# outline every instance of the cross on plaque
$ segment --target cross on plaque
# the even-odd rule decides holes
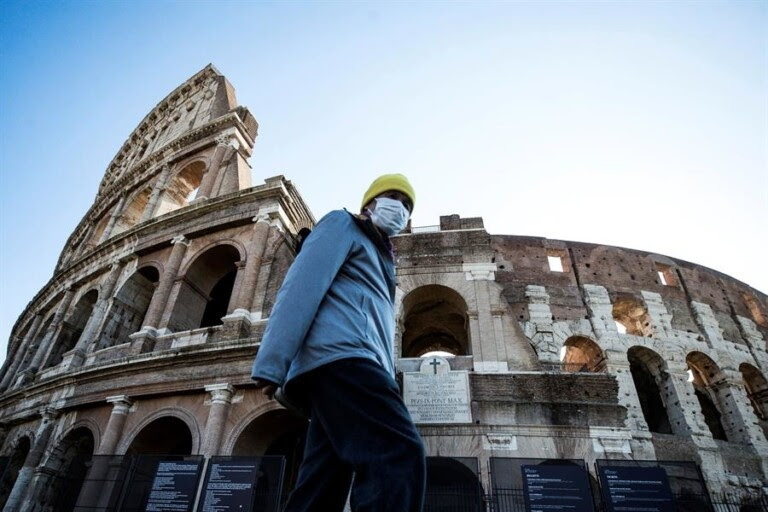
[[[442,362],[436,358],[433,358],[429,365],[433,367],[433,372],[436,376],[437,374],[437,368],[442,365]]]

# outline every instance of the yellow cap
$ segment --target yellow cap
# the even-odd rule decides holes
[[[404,175],[395,173],[382,175],[375,179],[364,195],[361,207],[361,209],[373,199],[384,192],[394,190],[401,192],[411,200],[412,206],[415,206],[415,192],[408,180]]]

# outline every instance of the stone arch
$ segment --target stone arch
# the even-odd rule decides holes
[[[179,284],[180,287],[168,323],[168,328],[175,332],[220,325],[223,317],[230,311],[230,304],[233,294],[237,268],[236,263],[243,260],[241,245],[228,241],[213,243],[200,251],[190,260]]]
[[[748,398],[757,417],[766,434],[768,438],[768,381],[759,369],[752,365],[746,362],[739,365],[739,370],[743,378]]]
[[[144,213],[152,193],[152,188],[148,186],[137,190],[131,198],[126,201],[119,218],[116,222],[111,233],[112,236],[130,229],[139,223]]]
[[[92,288],[80,296],[70,314],[63,322],[59,333],[49,352],[46,362],[42,367],[45,368],[56,366],[61,362],[64,354],[75,347],[83,334],[99,297],[99,293],[97,288]]]
[[[90,427],[80,423],[72,428],[55,443],[55,448],[50,452],[43,465],[46,470],[45,475],[37,484],[37,490],[34,494],[39,507],[44,510],[55,510],[59,512],[70,512],[74,509],[96,446],[96,441]]]
[[[247,427],[257,418],[271,411],[284,409],[279,403],[273,400],[262,404],[258,406],[248,414],[238,421],[231,431],[228,438],[222,442],[221,455],[232,455],[235,443]]]
[[[108,312],[105,318],[101,334],[97,343],[97,349],[107,348],[116,345],[130,342],[129,335],[139,331],[149,307],[156,285],[159,281],[160,273],[155,265],[149,264],[139,268],[122,284],[113,298]]]
[[[163,455],[190,455],[199,451],[200,441],[200,429],[195,417],[186,410],[176,407],[169,407],[157,411],[143,419],[121,443],[118,453],[122,454]]]
[[[28,433],[24,433],[18,435],[13,444],[9,454],[10,459],[7,468],[0,477],[0,509],[3,508],[17,479],[18,474],[24,463],[31,449],[33,436]]]
[[[483,489],[476,472],[460,460],[455,458],[438,456],[436,457],[427,457],[425,508],[437,510],[459,510],[469,512],[480,512],[485,510],[483,499]]]
[[[180,170],[173,175],[169,180],[161,197],[156,211],[155,216],[159,216],[189,205],[194,198],[193,193],[200,187],[204,175],[208,167],[207,161],[200,159],[196,159],[180,166]]]
[[[664,434],[679,433],[674,430],[670,418],[670,412],[662,390],[666,390],[669,378],[664,361],[660,355],[647,347],[633,346],[627,352],[627,358],[630,367],[630,371],[644,418],[650,431]]]
[[[92,248],[98,246],[109,222],[111,217],[111,210],[109,210],[98,220],[90,236],[86,245],[87,247]]]
[[[240,261],[245,261],[247,257],[247,253],[243,244],[238,240],[227,238],[225,239],[218,239],[202,247],[193,255],[187,259],[180,269],[180,275],[186,275],[190,269],[200,257],[209,251],[219,246],[230,246],[237,251],[237,254]]]
[[[231,456],[281,456],[285,458],[285,470],[283,482],[282,494],[285,495],[291,491],[295,485],[304,448],[308,424],[307,420],[296,415],[284,409],[280,408],[266,411],[250,420],[241,430],[232,445]]]
[[[597,373],[606,371],[607,358],[601,347],[593,340],[585,336],[571,336],[564,343],[561,350],[561,360],[564,365],[565,371],[572,372],[588,372]]]
[[[653,332],[650,317],[648,314],[647,308],[643,302],[630,294],[624,293],[620,293],[615,295],[612,301],[612,312],[614,321],[616,322],[620,332],[622,331],[621,326],[626,334],[647,337],[653,337]]]
[[[686,361],[693,377],[692,384],[701,409],[704,420],[714,439],[729,441],[727,425],[723,421],[724,402],[719,390],[719,384],[723,377],[720,369],[712,359],[702,352],[696,351],[687,354]]]
[[[435,351],[446,352],[452,355],[468,355],[472,352],[469,336],[469,324],[467,303],[459,293],[448,287],[434,284],[419,287],[413,290],[404,297],[402,303],[402,334],[401,357],[419,357]]]

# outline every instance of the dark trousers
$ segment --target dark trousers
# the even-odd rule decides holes
[[[393,378],[376,363],[363,359],[345,359],[328,364],[299,377],[289,385],[289,391],[306,400],[311,415],[304,454],[296,485],[286,505],[285,512],[339,512],[343,510],[354,472],[351,499],[352,510],[356,512],[421,512],[423,506],[426,474],[425,453],[420,437],[400,396],[399,389]]]

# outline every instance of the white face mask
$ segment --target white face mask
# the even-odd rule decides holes
[[[383,197],[375,198],[376,204],[371,214],[371,219],[374,224],[389,236],[393,236],[401,232],[406,226],[410,215],[407,209],[402,202],[394,199]]]

